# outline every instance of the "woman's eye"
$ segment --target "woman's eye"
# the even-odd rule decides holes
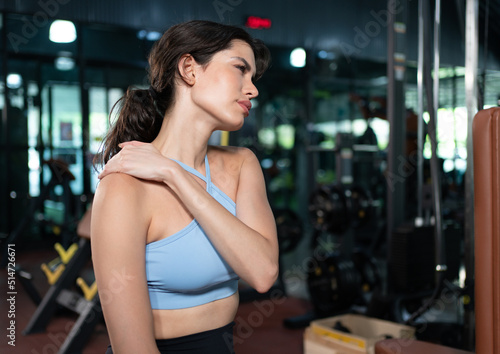
[[[246,71],[246,67],[245,66],[241,66],[237,65],[236,67],[243,73],[247,72]]]

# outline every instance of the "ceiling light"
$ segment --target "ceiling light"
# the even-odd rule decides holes
[[[291,52],[290,57],[290,64],[294,67],[300,68],[305,66],[306,60],[306,53],[304,49],[299,47],[300,48],[296,48]]]
[[[156,31],[151,31],[147,34],[146,39],[151,41],[155,41],[161,38],[161,33]]]
[[[12,73],[7,75],[7,87],[11,89],[17,89],[21,87],[23,81],[21,75],[20,75],[16,73]]]
[[[141,30],[137,32],[137,35],[138,39],[143,40],[145,39],[151,41],[155,41],[161,38],[162,34],[161,33],[156,31]]]
[[[70,43],[76,40],[77,37],[75,25],[71,21],[61,20],[56,20],[50,25],[49,37],[52,42],[59,43]]]
[[[137,35],[138,39],[142,40],[145,39],[148,33],[149,32],[145,30],[141,30],[137,32]]]
[[[75,66],[75,62],[73,58],[65,56],[61,56],[55,59],[55,65],[56,69],[63,71],[67,71],[72,70]]]
[[[333,52],[329,52],[324,50],[322,50],[318,52],[318,57],[322,59],[328,60],[332,60],[335,59],[335,54]]]

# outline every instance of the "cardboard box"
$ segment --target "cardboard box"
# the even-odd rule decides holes
[[[312,321],[304,333],[304,354],[359,354],[361,353],[374,354],[374,347],[376,342],[388,338],[404,338],[409,339],[414,338],[415,328],[408,326],[388,321],[367,317],[362,315],[348,314]],[[349,330],[349,332],[334,329],[337,323]]]

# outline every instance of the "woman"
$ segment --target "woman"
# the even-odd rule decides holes
[[[94,197],[91,230],[93,262],[99,293],[106,293],[102,306],[111,343],[107,353],[232,353],[232,326],[238,303],[237,281],[239,277],[260,292],[266,292],[276,280],[278,272],[278,247],[274,219],[267,200],[263,176],[257,158],[246,148],[208,146],[209,137],[216,130],[234,131],[241,127],[258,92],[253,83],[267,68],[269,57],[268,49],[258,40],[252,39],[243,29],[205,21],[192,21],[171,27],[154,46],[149,57],[150,90],[129,90],[122,99],[119,117],[107,136],[98,159],[105,165],[100,175],[101,180]]]

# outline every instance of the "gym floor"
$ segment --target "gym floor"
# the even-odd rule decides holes
[[[235,320],[235,348],[237,354],[255,354],[278,353],[296,354],[303,353],[302,341],[303,329],[288,329],[283,324],[283,320],[303,315],[311,309],[310,303],[304,299],[282,296],[282,292],[277,290],[271,292],[271,296],[260,300],[250,299],[242,302]],[[8,337],[2,335],[0,343],[0,353],[27,354],[56,354],[76,319],[76,315],[68,311],[55,315],[48,324],[46,332],[27,335],[21,334],[37,307],[20,284],[16,281],[16,289],[17,293],[15,306],[16,334],[15,347],[8,344]],[[32,282],[42,298],[50,286],[46,280],[45,274],[40,270],[40,264],[49,262],[54,256],[54,249],[21,251],[16,257],[16,263],[33,276]],[[109,343],[105,325],[102,323],[97,325],[82,353],[85,354],[104,353]],[[7,279],[7,270],[3,267],[0,272],[1,289],[6,289]],[[4,312],[0,318],[0,327],[3,333],[8,326],[9,320]],[[1,308],[8,309],[3,303]]]

